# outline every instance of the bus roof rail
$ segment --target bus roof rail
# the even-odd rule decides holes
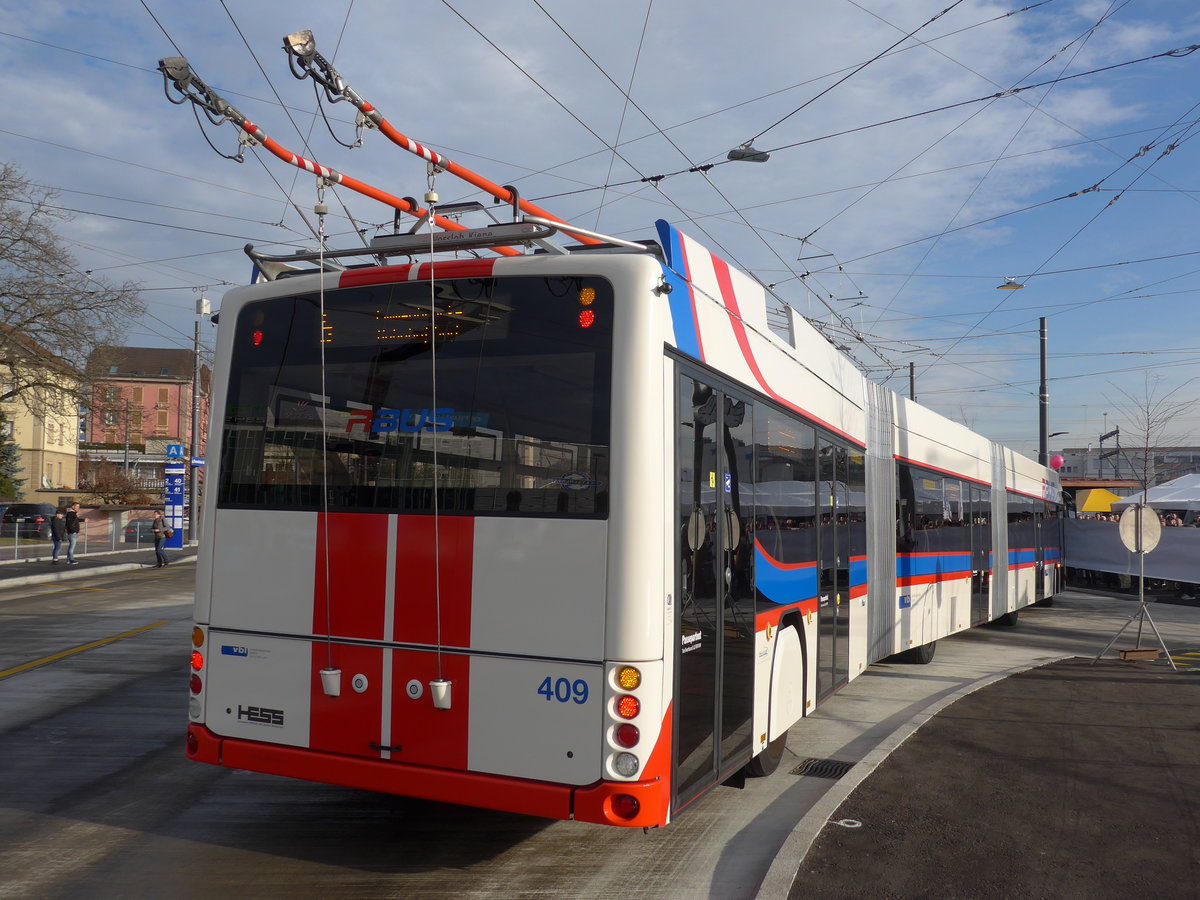
[[[558,230],[553,225],[523,223],[506,223],[461,231],[409,233],[382,235],[373,238],[368,246],[345,249],[308,250],[282,255],[268,255],[255,250],[252,244],[246,244],[243,251],[264,271],[262,263],[286,265],[297,262],[317,262],[346,257],[369,256],[383,259],[390,256],[412,256],[437,252],[463,251],[533,243],[541,245]],[[557,252],[566,252],[561,248],[554,247]]]

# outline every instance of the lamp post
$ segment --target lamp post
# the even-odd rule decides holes
[[[1047,373],[1047,326],[1045,317],[1040,317],[1039,322],[1040,344],[1040,378],[1039,401],[1039,448],[1038,463],[1043,466],[1047,465],[1048,459],[1048,396]]]

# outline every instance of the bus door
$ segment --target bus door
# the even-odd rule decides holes
[[[817,689],[818,699],[823,698],[848,680],[849,607],[849,554],[847,517],[850,511],[848,489],[848,454],[846,448],[820,440],[818,446],[818,603],[818,634]]]
[[[964,500],[970,500],[964,512],[969,517],[971,557],[971,623],[976,624],[988,620],[990,616],[989,598],[991,565],[990,493],[988,488],[964,483]]]
[[[722,781],[746,763],[751,753],[755,624],[753,564],[753,404],[688,375],[680,375],[677,405],[677,542],[676,667],[673,808],[680,809],[700,793]]]

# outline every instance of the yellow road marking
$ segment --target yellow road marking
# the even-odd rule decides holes
[[[110,637],[99,640],[29,662],[0,672],[0,680],[19,673],[66,658],[72,655],[103,646],[153,629],[168,624],[165,620],[144,626]]]

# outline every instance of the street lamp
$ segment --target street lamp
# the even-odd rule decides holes
[[[760,163],[768,161],[770,153],[758,150],[752,147],[752,142],[748,142],[728,151],[727,159],[731,161],[743,161]]]

